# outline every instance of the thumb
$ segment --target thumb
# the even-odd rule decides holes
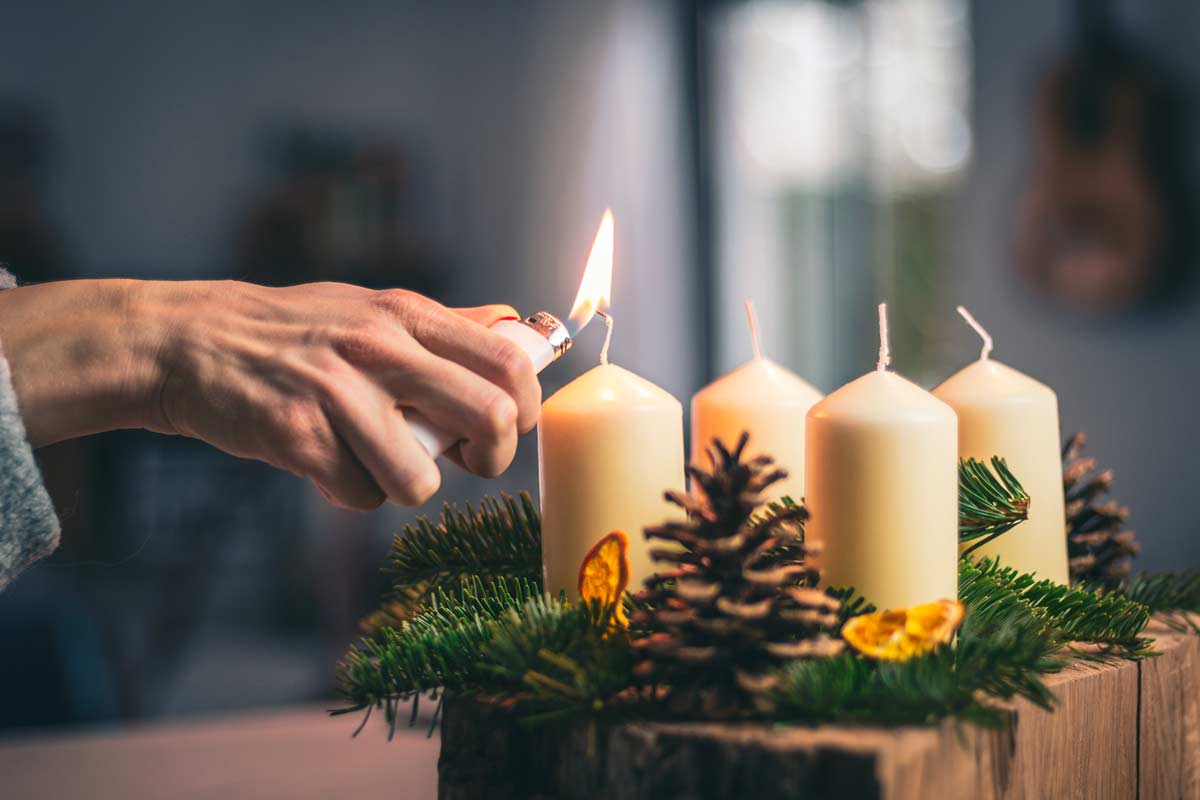
[[[476,307],[452,309],[461,316],[484,326],[488,327],[503,319],[510,319],[517,320],[521,317],[513,307],[502,304],[495,304]]]

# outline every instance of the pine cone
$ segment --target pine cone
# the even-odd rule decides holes
[[[1128,508],[1110,500],[1100,502],[1110,489],[1113,477],[1111,469],[1096,473],[1095,459],[1079,455],[1086,442],[1086,435],[1077,432],[1067,440],[1063,449],[1067,536],[1070,576],[1075,583],[1098,583],[1114,589],[1129,575],[1133,556],[1139,555],[1140,549],[1134,531],[1123,528],[1129,513]]]
[[[688,512],[688,518],[645,529],[646,538],[667,541],[671,546],[651,550],[660,572],[648,579],[636,598],[631,627],[638,634],[633,646],[644,655],[635,672],[640,678],[669,686],[672,710],[715,718],[735,717],[754,709],[770,711],[767,693],[776,681],[771,671],[791,660],[835,655],[844,644],[825,632],[836,624],[840,602],[816,588],[817,570],[804,560],[813,550],[804,544],[802,525],[808,514],[801,506],[780,506],[756,518],[766,488],[787,476],[765,455],[742,461],[748,435],[743,433],[732,452],[716,439],[708,452],[712,472],[691,465],[692,493],[668,492],[666,498]]]

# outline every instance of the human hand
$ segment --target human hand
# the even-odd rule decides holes
[[[515,453],[517,435],[536,425],[541,391],[526,353],[486,327],[515,311],[502,305],[455,311],[403,290],[373,291],[334,282],[273,289],[239,282],[84,282],[71,284],[103,284],[117,313],[76,314],[77,308],[60,309],[59,317],[76,316],[86,324],[42,326],[40,346],[30,347],[30,335],[13,334],[0,321],[0,338],[11,363],[24,417],[34,445],[110,427],[141,427],[200,438],[231,454],[258,459],[309,478],[335,505],[371,509],[386,499],[409,506],[426,501],[441,484],[437,466],[409,431],[402,409],[412,409],[461,440],[448,455],[470,471],[491,478],[505,469]],[[35,376],[49,368],[77,378],[74,405]],[[103,342],[79,359],[61,355],[88,339]],[[3,292],[48,291],[60,283]],[[103,383],[99,401],[86,387]],[[53,297],[41,297],[43,311],[54,306]],[[40,350],[42,366],[29,361]],[[97,403],[110,412],[92,414]]]

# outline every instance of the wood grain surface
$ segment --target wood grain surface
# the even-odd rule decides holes
[[[1139,800],[1189,800],[1200,797],[1200,636],[1156,632],[1159,657],[1141,663],[1139,734]]]
[[[950,724],[929,728],[884,729],[852,726],[795,727],[754,724],[585,724],[537,731],[519,730],[508,712],[470,702],[448,703],[439,768],[441,800],[532,798],[652,800],[703,800],[728,797],[896,800],[979,798],[983,800],[1154,800],[1158,798],[1200,798],[1200,639],[1157,630],[1159,657],[1142,662],[1077,662],[1048,680],[1058,700],[1053,713],[1022,701],[1011,704],[1012,726],[1000,732]]]

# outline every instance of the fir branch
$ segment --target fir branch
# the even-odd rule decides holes
[[[376,707],[385,707],[389,724],[394,725],[397,704],[438,688],[461,690],[486,687],[488,678],[480,668],[479,651],[493,634],[492,623],[510,611],[526,614],[531,607],[547,602],[533,583],[499,580],[486,583],[475,577],[467,581],[454,593],[440,591],[435,594],[428,609],[397,628],[385,626],[353,647],[338,666],[338,692],[350,705],[342,711],[353,711]]]
[[[952,715],[984,725],[998,725],[1002,718],[977,701],[970,690],[961,686],[954,669],[952,648],[944,647],[929,654],[903,662],[876,662],[849,651],[832,658],[796,662],[780,672],[778,685],[770,694],[780,722],[815,724],[831,722],[852,722],[888,725],[911,725],[932,724]]]
[[[491,640],[479,654],[487,672],[504,685],[524,688],[524,700],[528,722],[538,722],[579,713],[599,713],[605,711],[614,699],[630,686],[634,658],[627,631],[611,626],[613,610],[594,603],[554,602],[526,610],[523,614],[510,613],[497,622]]]
[[[797,502],[790,496],[783,496],[779,500],[768,502],[749,518],[748,525],[752,526],[760,524],[769,520],[785,516],[789,518],[789,522],[793,522],[802,529],[806,516],[796,517],[795,510],[805,507],[803,500]]]
[[[391,597],[380,613],[368,619],[368,629],[401,622],[413,616],[437,592],[456,590],[465,581],[475,579],[509,578],[540,586],[542,572],[540,514],[530,495],[522,491],[518,500],[504,493],[497,499],[486,497],[480,503],[477,511],[468,503],[465,511],[447,503],[437,523],[421,516],[394,538],[385,571],[392,576],[393,588]]]
[[[972,458],[959,460],[959,539],[961,543],[974,543],[962,553],[967,555],[1010,530],[1028,518],[1030,498],[1008,467],[1003,457],[993,456],[991,462],[995,475],[985,463]]]
[[[874,612],[878,610],[876,606],[868,601],[852,587],[832,587],[825,590],[827,594],[840,602],[837,625],[835,632],[840,632],[841,628],[850,618]]]
[[[977,570],[990,581],[1010,589],[1033,609],[1049,629],[1065,643],[1079,643],[1096,646],[1100,652],[1076,651],[1078,655],[1085,657],[1116,657],[1136,660],[1152,655],[1151,639],[1141,635],[1150,618],[1148,607],[1119,594],[1092,591],[1079,587],[1070,587],[1047,580],[1037,580],[1035,576],[1001,566],[995,559],[984,559],[975,564],[963,559],[961,569]]]
[[[958,594],[967,611],[958,639],[959,665],[969,665],[980,690],[1004,700],[1018,694],[1045,708],[1050,708],[1052,696],[1041,680],[1042,675],[1059,671],[1067,663],[1060,653],[1065,641],[1008,582],[997,579],[995,574],[966,559],[959,559]]]
[[[1146,606],[1151,613],[1178,632],[1191,632],[1200,634],[1200,625],[1192,615],[1200,614],[1200,570],[1195,569],[1186,571],[1155,574],[1143,573],[1132,579],[1121,583],[1115,591],[1132,601]]]
[[[614,608],[544,596],[530,583],[501,579],[486,583],[474,577],[453,593],[438,591],[428,609],[397,628],[384,627],[354,647],[339,665],[338,691],[348,704],[336,714],[382,708],[393,731],[401,704],[437,690],[479,694],[496,693],[521,700],[540,716],[599,710],[630,685],[633,657],[626,632],[612,627]]]
[[[804,526],[808,516],[803,500],[796,502],[791,496],[783,496],[777,501],[770,501],[746,521],[749,527],[768,525],[774,520],[784,520],[784,524],[796,532],[796,536],[783,539],[776,547],[764,554],[768,558],[790,559],[798,563],[803,562],[805,554],[804,539]],[[803,586],[804,581],[798,583]]]
[[[1060,670],[1064,662],[1054,654],[1063,644],[1016,592],[964,560],[960,565],[960,595],[969,609],[956,643],[904,662],[879,662],[849,651],[831,659],[800,662],[784,668],[772,697],[778,707],[778,720],[791,723],[854,722],[890,725],[936,723],[948,717],[987,726],[1003,725],[1007,715],[994,701],[1021,696],[1042,707],[1050,707],[1053,698],[1042,676]],[[839,596],[852,597],[850,590],[839,590]]]

